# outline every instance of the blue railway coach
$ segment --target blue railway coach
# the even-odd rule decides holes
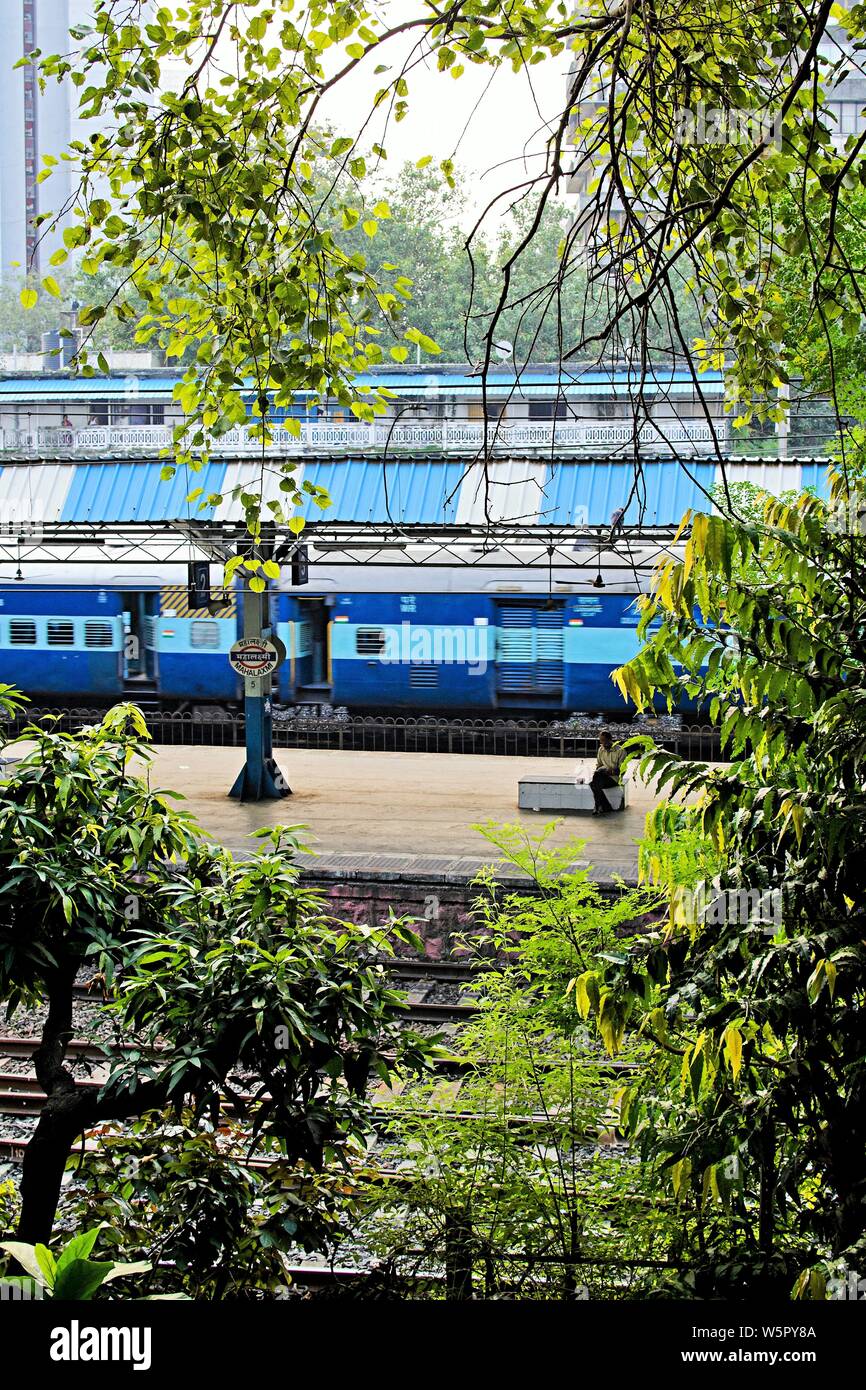
[[[358,710],[481,714],[496,711],[553,713],[577,709],[606,710],[622,708],[610,671],[637,652],[635,595],[623,593],[551,595],[538,594],[352,592],[336,590],[324,593],[274,592],[272,618],[288,656],[274,677],[274,699],[283,704],[329,702]],[[108,576],[103,583],[0,583],[0,679],[14,684],[36,701],[144,699],[170,704],[188,702],[234,704],[241,699],[240,683],[228,664],[228,651],[239,634],[237,594],[229,593],[208,611],[189,611],[185,584],[131,586]]]
[[[5,587],[0,590],[0,676],[29,694],[57,697],[112,696],[122,690],[125,636],[121,594],[108,589],[68,591],[62,594],[53,588],[19,586],[18,590]]]
[[[102,583],[80,583],[67,572],[65,582],[0,582],[0,680],[14,684],[32,698],[55,701],[154,697],[162,701],[234,702],[240,695],[238,680],[228,664],[227,653],[238,634],[236,595],[232,593],[211,612],[190,612],[185,584],[161,585],[158,579],[145,586],[107,574]]]
[[[278,673],[279,698],[285,703],[317,696],[350,708],[482,712],[497,710],[553,712],[576,709],[614,709],[622,704],[610,678],[612,670],[637,652],[637,608],[634,594],[603,594],[558,596],[475,593],[336,593],[321,599],[285,593],[279,595],[278,631],[290,656]]]

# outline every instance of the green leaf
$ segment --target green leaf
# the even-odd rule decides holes
[[[15,1241],[0,1242],[0,1248],[10,1254],[17,1263],[43,1288],[50,1287],[45,1274],[42,1263],[35,1248],[31,1245]]]
[[[151,1263],[145,1261],[130,1263],[115,1263],[111,1265],[109,1271],[101,1282],[108,1283],[118,1279],[149,1272],[152,1268]]]
[[[87,1259],[91,1253],[102,1228],[98,1226],[89,1231],[81,1233],[70,1240],[57,1258],[56,1268],[58,1272],[66,1267],[76,1259]]]
[[[431,338],[416,328],[411,328],[406,331],[404,335],[407,340],[418,345],[425,351],[431,354],[438,354],[442,351],[437,343]]]
[[[54,1257],[48,1248],[42,1244],[36,1244],[34,1247],[35,1256],[44,1275],[47,1286],[51,1287],[55,1284],[56,1268],[56,1262]]]
[[[112,1271],[112,1264],[106,1261],[100,1262],[80,1258],[74,1260],[59,1271],[53,1289],[53,1299],[68,1301],[84,1301],[92,1299],[94,1293],[106,1280]]]
[[[26,310],[32,309],[38,301],[38,292],[30,287],[23,289],[20,293],[20,300],[22,307]]]

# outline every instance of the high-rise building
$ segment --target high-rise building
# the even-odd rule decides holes
[[[36,71],[31,65],[15,69],[14,63],[26,53],[38,48],[44,55],[70,52],[76,46],[69,29],[88,19],[92,0],[0,0],[4,48],[0,79],[0,277],[19,276],[27,270],[42,271],[60,240],[66,217],[54,232],[34,225],[39,213],[61,211],[74,189],[74,167],[60,158],[72,139],[80,137],[84,125],[77,116],[78,91],[70,82],[49,82],[41,92]],[[49,178],[40,182],[37,175],[46,168],[45,155],[58,159]]]

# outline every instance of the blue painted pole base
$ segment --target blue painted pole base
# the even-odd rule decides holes
[[[268,799],[279,799],[293,793],[275,760],[271,759],[247,761],[235,781],[229,793],[230,797],[246,802]]]
[[[291,794],[291,789],[273,757],[271,706],[270,699],[250,692],[248,687],[245,698],[246,734],[246,761],[228,795],[245,803],[269,799],[278,799]]]

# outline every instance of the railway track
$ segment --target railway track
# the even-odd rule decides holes
[[[2,1071],[2,1060],[29,1061],[39,1043],[36,1038],[0,1037],[0,1117],[34,1118],[40,1114],[45,1102],[45,1094],[32,1072],[22,1073]],[[454,1055],[435,1058],[431,1064],[431,1071],[441,1079],[430,1098],[430,1105],[441,1115],[452,1115],[454,1119],[480,1121],[490,1118],[489,1112],[460,1109],[455,1103],[466,1078],[476,1074],[488,1064]],[[107,1052],[101,1047],[76,1038],[69,1044],[68,1055],[71,1061],[105,1066],[112,1055],[126,1050],[126,1044]],[[541,1129],[552,1122],[549,1115],[516,1113],[506,1118],[510,1127]],[[599,1057],[596,1063],[598,1076],[613,1076],[635,1071],[635,1064]],[[384,1082],[378,1082],[371,1093],[373,1104],[380,1104],[396,1092]],[[76,1084],[83,1090],[97,1090],[104,1084],[103,1079],[95,1077],[77,1077]],[[0,1140],[0,1157],[8,1146],[16,1147],[16,1141]],[[226,1114],[233,1113],[231,1105],[226,1105]],[[252,1097],[246,1094],[243,1099],[251,1101]],[[402,1085],[397,1078],[397,1091]]]
[[[469,983],[479,969],[468,961],[439,960],[408,958],[383,958],[375,962],[384,967],[389,974],[402,981],[415,980],[426,981],[431,985]],[[96,1003],[107,1002],[108,998],[98,977],[87,983],[75,982],[73,992],[75,998]]]
[[[420,1115],[432,1112],[456,1123],[472,1123],[499,1126],[503,1124],[510,1130],[523,1131],[533,1135],[561,1127],[561,1117],[554,1112],[513,1112],[503,1115],[498,1112],[459,1108],[455,1103],[459,1094],[460,1082],[443,1081],[443,1094],[437,1099],[434,1091],[425,1109],[409,1110],[403,1113]],[[45,1104],[45,1095],[34,1078],[17,1076],[11,1077],[0,1074],[0,1115],[18,1118],[36,1118]],[[2,1138],[0,1142],[0,1158],[6,1150],[18,1152],[20,1162],[27,1140]],[[98,1090],[103,1083],[93,1080],[78,1081],[81,1090]],[[590,1142],[597,1142],[599,1131],[587,1129],[580,1132],[581,1138]],[[230,1102],[223,1107],[227,1117],[236,1115],[236,1108]],[[383,1084],[381,1094],[391,1094]],[[242,1098],[251,1102],[254,1097],[247,1095]],[[373,1094],[374,1114],[377,1096]],[[264,1160],[264,1167],[273,1160]]]
[[[445,1002],[428,997],[441,985],[464,983],[471,980],[473,972],[468,962],[416,960],[382,961],[398,981],[416,984],[409,988],[404,1013],[408,1024],[450,1027],[472,1019],[479,1011],[472,1002]],[[0,1036],[0,1116],[33,1120],[41,1111],[46,1099],[34,1075],[11,1072],[4,1068],[4,1060],[15,1062],[28,1061],[38,1046],[38,1037]],[[485,1118],[478,1112],[461,1110],[454,1104],[464,1077],[483,1064],[453,1055],[437,1058],[433,1065],[435,1073],[443,1078],[442,1094],[433,1101],[438,1113],[466,1120],[479,1120]],[[67,1056],[71,1062],[105,1067],[111,1056],[134,1048],[134,1044],[116,1043],[101,1045],[75,1037],[68,1045]],[[0,1137],[0,1161],[20,1162],[26,1147],[26,1139]],[[508,1117],[509,1125],[531,1133],[549,1126],[550,1120],[544,1115],[515,1115]],[[74,987],[75,998],[95,1004],[105,1003],[100,980],[78,984]],[[631,1069],[631,1065],[599,1059],[599,1071],[612,1074]],[[98,1077],[78,1078],[81,1087],[98,1089],[102,1082]],[[391,1094],[382,1083],[373,1094],[374,1104]],[[267,1167],[273,1160],[264,1159],[260,1166]]]
[[[408,1021],[419,1023],[448,1023],[453,1024],[467,1021],[478,1012],[477,1007],[471,1003],[461,1004],[415,999],[407,1002],[402,1009]],[[109,1002],[107,998],[95,994],[89,985],[74,985],[74,998],[94,1003]]]

